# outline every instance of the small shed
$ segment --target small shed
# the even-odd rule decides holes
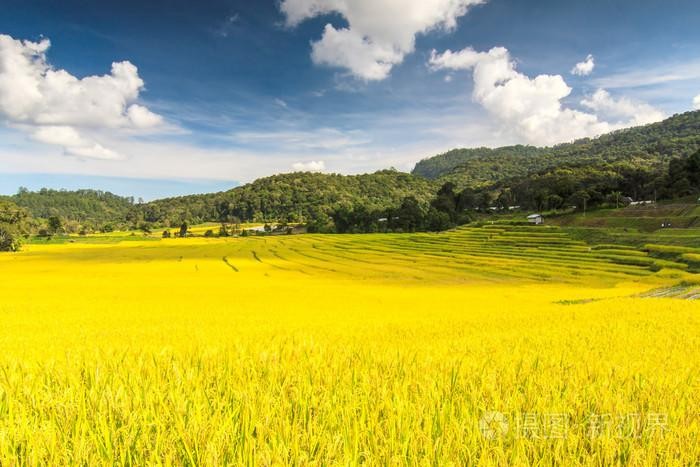
[[[543,224],[544,223],[544,219],[542,215],[540,214],[532,214],[528,216],[527,217],[528,222],[537,225]]]

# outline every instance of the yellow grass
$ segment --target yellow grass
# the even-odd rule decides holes
[[[693,301],[637,298],[638,293],[669,283],[640,267],[615,264],[572,242],[544,259],[547,249],[510,245],[497,233],[478,230],[442,235],[308,236],[228,239],[182,239],[102,245],[29,245],[23,253],[0,255],[0,465],[40,464],[353,465],[514,465],[539,462],[543,465],[688,465],[700,459],[700,356],[700,307]]]

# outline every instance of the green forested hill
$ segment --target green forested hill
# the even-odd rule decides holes
[[[286,220],[293,222],[329,214],[338,207],[362,205],[374,211],[398,206],[405,197],[412,196],[426,206],[438,188],[434,182],[408,174],[390,170],[386,170],[370,174],[350,175],[311,173],[292,173],[276,175],[259,179],[249,184],[221,193],[162,199],[142,206],[144,220],[148,222],[176,224],[183,221],[194,222],[215,221],[224,216],[234,217],[244,221]]]
[[[700,149],[700,110],[677,115],[659,123],[618,131],[592,139],[583,139],[572,143],[543,148],[528,146],[515,146],[499,148],[458,149],[418,162],[412,173],[429,179],[452,182],[459,187],[477,187],[541,172],[563,166],[592,166],[633,160],[643,165],[667,164],[673,158],[686,157]]]
[[[17,194],[6,198],[18,206],[26,209],[35,218],[45,219],[55,215],[64,220],[74,221],[82,223],[89,222],[97,224],[111,222],[125,218],[133,204],[133,198],[121,197],[108,192],[93,190],[76,190],[76,191],[44,189],[34,192],[21,187]]]
[[[15,195],[2,198],[26,209],[36,219],[47,219],[53,216],[65,221],[95,229],[101,229],[107,225],[113,228],[134,227],[144,222],[162,225],[179,225],[183,222],[196,223],[220,220],[224,218],[236,218],[242,221],[286,220],[293,222],[327,217],[338,207],[363,206],[372,210],[381,210],[398,206],[405,197],[413,196],[425,207],[438,189],[436,184],[423,178],[391,170],[369,174],[347,176],[335,174],[307,173],[288,173],[263,178],[225,192],[169,198],[142,204],[134,204],[133,198],[127,198],[96,190],[81,190],[73,191],[44,189],[34,192],[22,189]]]
[[[412,173],[432,180],[443,179],[455,182],[459,185],[475,187],[485,183],[523,175],[530,171],[547,167],[551,162],[544,157],[543,149],[531,146],[518,145],[492,149],[488,148],[454,149],[443,154],[418,162]]]

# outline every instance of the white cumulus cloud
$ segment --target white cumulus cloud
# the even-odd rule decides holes
[[[695,97],[693,100],[693,108],[696,110],[700,110],[700,94],[696,96]]]
[[[590,75],[593,71],[595,67],[595,61],[593,55],[589,54],[584,61],[578,63],[571,69],[571,74],[579,76],[586,76]]]
[[[13,126],[27,130],[36,141],[63,147],[65,153],[83,158],[118,159],[120,155],[104,147],[87,135],[103,129],[134,129],[139,130],[155,128],[163,124],[163,118],[136,102],[144,85],[136,67],[127,61],[113,63],[109,74],[101,76],[90,76],[80,79],[61,69],[56,69],[49,64],[46,54],[51,44],[47,38],[37,42],[17,40],[7,35],[0,35],[0,118]]]
[[[620,125],[631,126],[638,126],[656,122],[662,120],[665,116],[662,112],[646,103],[636,102],[624,97],[617,99],[613,98],[607,90],[599,89],[589,98],[581,101],[582,105],[594,111],[600,116],[604,118],[619,122]]]
[[[469,7],[482,3],[486,0],[282,0],[280,6],[289,26],[295,26],[307,19],[322,15],[334,13],[342,15],[348,23],[347,27],[336,28],[331,23],[325,26],[321,39],[312,43],[312,60],[317,64],[347,69],[354,77],[367,81],[386,79],[394,66],[401,63],[406,55],[414,52],[416,36],[434,29],[450,30],[456,27],[457,19],[466,14]]]
[[[503,128],[514,133],[520,138],[532,144],[549,145],[597,135],[619,128],[663,119],[663,114],[645,104],[636,104],[624,99],[615,101],[606,91],[601,91],[581,105],[628,119],[624,121],[609,122],[599,119],[598,115],[566,107],[562,101],[569,96],[572,90],[560,75],[541,75],[531,78],[519,72],[507,49],[500,47],[493,48],[487,52],[479,52],[469,47],[456,52],[449,50],[440,54],[433,50],[429,64],[432,69],[473,70],[473,99],[499,120]]]
[[[128,107],[127,112],[128,119],[132,126],[142,129],[157,127],[163,123],[163,117],[152,112],[145,107],[137,104],[133,104]]]
[[[325,162],[321,160],[319,161],[297,162],[292,165],[292,170],[300,172],[321,172],[325,170]]]
[[[32,133],[32,137],[39,142],[51,145],[55,145],[63,147],[66,154],[73,155],[79,157],[110,160],[111,159],[120,159],[123,157],[115,152],[105,148],[101,145],[85,139],[73,127],[67,126],[40,126]]]

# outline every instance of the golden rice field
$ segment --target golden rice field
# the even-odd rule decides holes
[[[555,229],[467,228],[444,234],[316,235],[214,239],[197,238],[98,244],[28,245],[22,253],[0,255],[0,465],[438,465],[697,465],[700,456],[700,301],[663,297],[673,284],[695,281],[682,264],[648,257],[645,252],[605,245],[592,248]]]

